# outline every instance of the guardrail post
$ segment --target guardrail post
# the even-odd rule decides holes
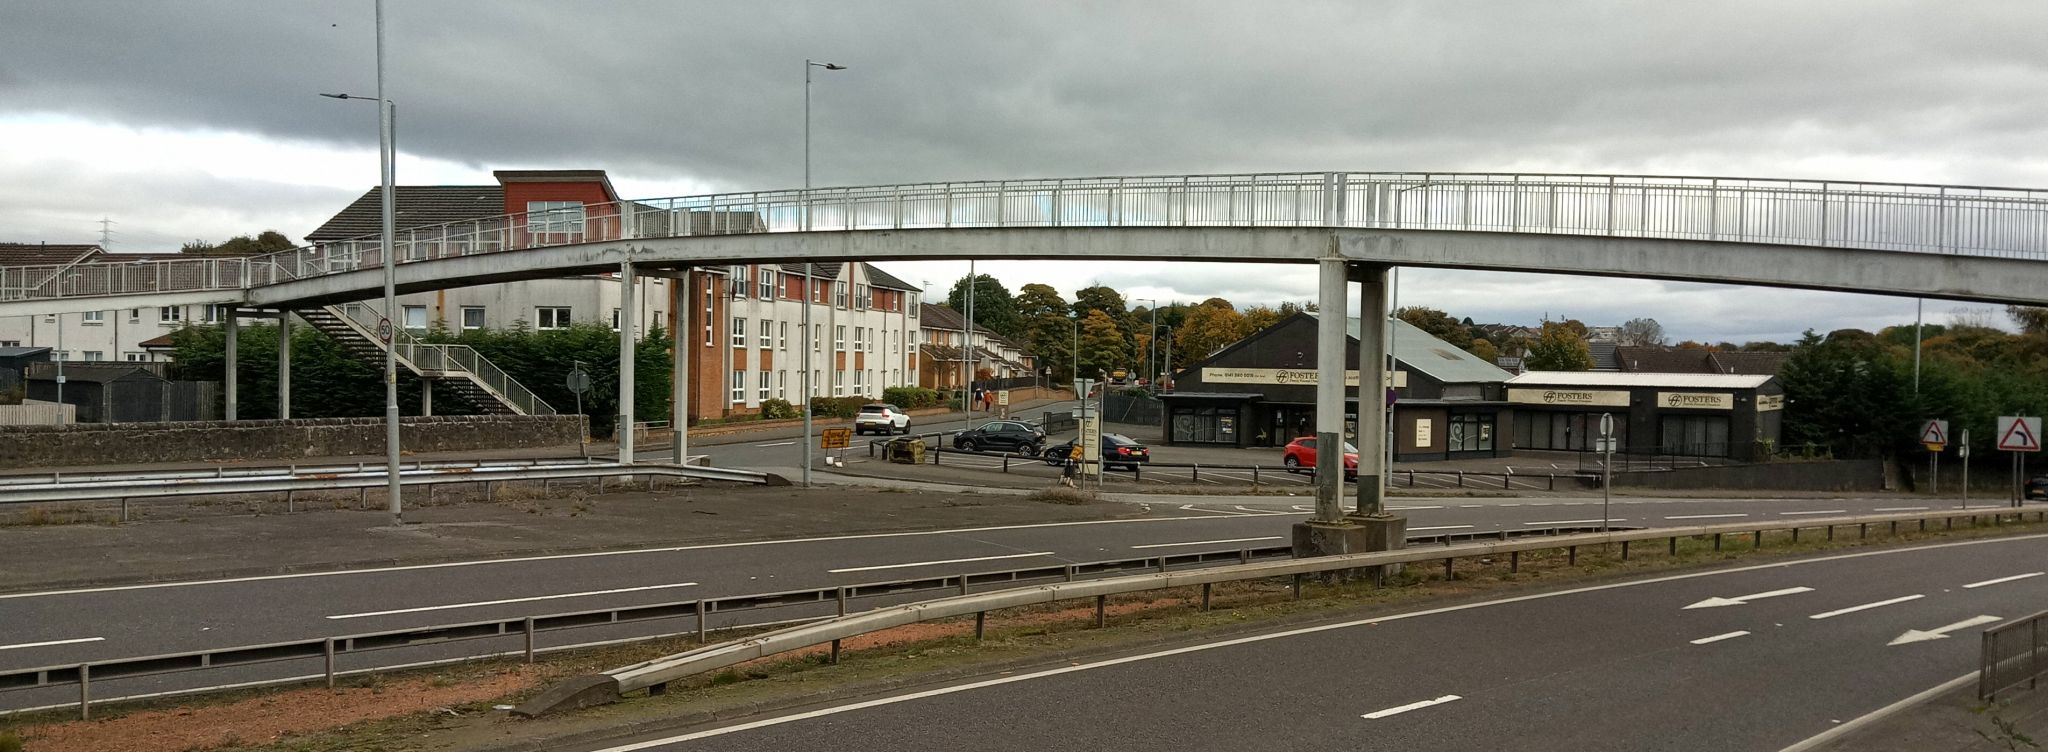
[[[536,637],[535,620],[531,615],[524,619],[524,661],[529,664],[534,663]]]
[[[1002,472],[1007,473],[1009,472],[1010,453],[1005,453],[1002,457]]]
[[[1095,612],[1095,628],[1103,628],[1106,624],[1106,595],[1096,595]]]
[[[1510,573],[1519,573],[1519,551],[1510,551]]]
[[[1630,556],[1630,541],[1621,541],[1621,559],[1625,561],[1629,560]]]
[[[79,669],[79,711],[81,720],[90,720],[90,664],[80,664]]]
[[[1791,536],[1791,542],[1795,544],[1799,542],[1800,528],[1795,527],[1790,530]]]
[[[1210,610],[1212,593],[1212,583],[1203,583],[1202,588],[1202,600],[1200,610],[1205,611]]]
[[[1898,525],[1897,521],[1892,521],[1890,524],[1890,534],[1895,537],[1898,533]]]
[[[1835,527],[1831,524],[1827,526],[1826,540],[1832,542],[1834,539]]]
[[[2029,622],[2030,636],[2030,652],[2029,689],[2035,689],[2041,672],[2039,662],[2040,650],[2039,629],[2040,619],[2034,619]]]
[[[324,640],[324,671],[326,687],[332,690],[335,686],[335,678],[336,674],[335,667],[336,662],[335,651],[335,640],[331,637]]]
[[[1859,539],[1867,539],[1867,523],[1858,523],[1859,533]]]
[[[120,519],[123,523],[129,521],[129,499],[123,496],[120,500]]]
[[[1064,566],[1065,581],[1072,582],[1076,580],[1077,574],[1075,566],[1070,564]]]
[[[983,640],[985,635],[986,617],[987,611],[981,611],[976,613],[975,632],[975,639],[978,643]]]
[[[1672,536],[1669,540],[1668,555],[1676,557],[1677,553],[1677,536]]]
[[[1578,547],[1575,545],[1567,547],[1568,559],[1568,566],[1576,566],[1577,553]]]
[[[1445,558],[1445,579],[1448,581],[1454,580],[1454,558]],[[1448,534],[1445,539],[1448,541]]]
[[[695,604],[695,611],[698,624],[697,635],[698,643],[703,644],[708,643],[707,607],[705,600],[699,599]]]
[[[1722,550],[1722,541],[1723,535],[1720,533],[1714,533],[1714,551],[1718,552]]]
[[[1190,463],[1191,479],[1191,483],[1199,483],[1199,463]]]
[[[841,617],[845,616],[847,612],[847,589],[843,586],[836,589],[837,615]]]
[[[1763,530],[1758,530],[1754,532],[1753,549],[1760,549],[1763,541]]]
[[[964,573],[958,576],[959,582],[959,595],[965,596],[970,594],[969,589],[968,575]],[[842,606],[842,616],[844,610]]]
[[[1298,601],[1302,596],[1302,592],[1303,574],[1297,573],[1292,576],[1292,598]]]

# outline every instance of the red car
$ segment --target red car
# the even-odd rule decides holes
[[[1283,448],[1283,462],[1292,473],[1305,468],[1313,472],[1317,462],[1317,438],[1304,436],[1295,439]],[[1359,460],[1356,447],[1347,442],[1344,446],[1344,455],[1345,479],[1356,480]]]

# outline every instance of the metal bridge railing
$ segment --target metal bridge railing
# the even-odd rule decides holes
[[[1978,699],[1986,701],[1995,700],[1997,693],[2025,684],[2029,689],[2035,688],[2043,673],[2042,656],[2048,652],[2048,629],[2044,629],[2043,621],[2048,621],[2048,610],[2025,617],[2005,622],[1992,627],[1982,633],[1978,688]]]
[[[552,415],[558,412],[474,349],[465,345],[426,343],[401,328],[394,328],[391,344],[399,364],[416,375],[465,378],[479,385],[520,414],[529,415]],[[327,307],[328,311],[344,322],[360,336],[380,347],[384,346],[375,335],[381,314],[367,302]]]
[[[580,212],[523,213],[402,230],[393,240],[397,263],[622,239],[772,232],[1001,227],[1337,227],[1557,234],[1762,243],[2048,260],[2048,189],[1710,177],[1541,174],[1331,172],[1039,179],[848,187],[719,194],[586,205]],[[258,256],[0,269],[0,301],[184,291],[231,290],[378,267],[383,263],[378,235]]]

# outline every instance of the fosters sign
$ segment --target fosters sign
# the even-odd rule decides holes
[[[1726,410],[1733,408],[1733,395],[1724,393],[1658,392],[1658,407],[1665,408],[1717,409]]]
[[[1625,407],[1629,405],[1629,393],[1625,391],[1584,390],[1570,389],[1509,389],[1508,393],[1510,402],[1522,404],[1568,406],[1602,406]]]
[[[1231,383],[1285,385],[1314,385],[1318,383],[1317,371],[1313,369],[1220,368],[1216,367],[1202,368],[1201,378],[1204,383]],[[1393,371],[1391,375],[1389,385],[1397,388],[1406,386],[1406,371]],[[1359,382],[1359,373],[1355,370],[1346,371],[1346,386],[1355,387]]]

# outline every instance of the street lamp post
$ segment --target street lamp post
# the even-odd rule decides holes
[[[1132,300],[1142,300],[1149,303],[1149,308],[1151,317],[1147,340],[1147,360],[1143,377],[1150,386],[1156,379],[1155,357],[1156,353],[1156,339],[1158,331],[1158,299],[1136,299]]]
[[[803,425],[801,483],[805,488],[812,485],[813,447],[812,402],[815,396],[812,375],[813,342],[819,338],[813,327],[811,312],[814,303],[815,265],[807,261],[805,265],[801,328],[808,341],[802,343],[802,372],[801,377],[804,399],[802,411]],[[806,59],[804,86],[804,187],[806,191],[804,207],[804,220],[805,230],[809,225],[808,190],[811,186],[811,116],[810,95],[813,67],[835,70],[845,70],[846,66],[829,63],[821,63]]]
[[[383,1],[377,0],[375,6],[376,101],[379,105],[380,120],[381,224],[380,252],[382,257],[383,324],[379,329],[380,338],[387,332],[396,331],[389,316],[396,310],[394,258],[395,216],[395,103],[385,96],[383,13]],[[389,511],[395,524],[403,524],[400,467],[399,407],[397,393],[397,372],[393,342],[383,341],[384,358],[387,494]],[[321,94],[326,97],[345,100],[366,98],[342,94]]]

